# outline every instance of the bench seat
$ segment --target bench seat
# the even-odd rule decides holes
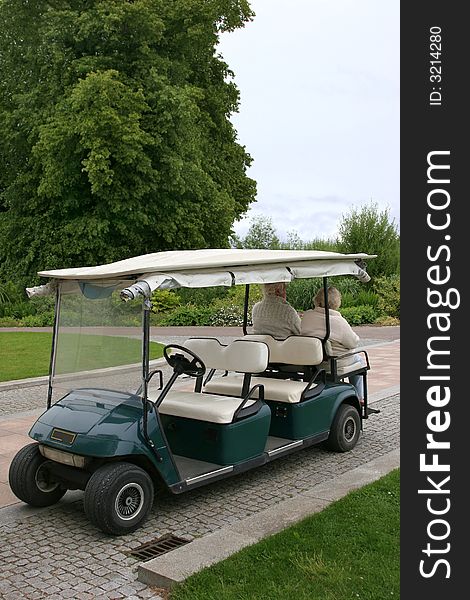
[[[206,394],[184,391],[170,391],[161,404],[158,411],[162,414],[208,422],[222,424],[227,424],[233,422],[235,412],[241,403],[241,398],[229,398],[214,394]],[[244,407],[245,408],[253,405],[256,400],[249,400]]]
[[[306,389],[306,382],[266,377],[252,377],[251,382],[252,386],[260,384],[264,385],[264,396],[266,400],[270,400],[288,403],[297,403],[301,401],[302,392]],[[239,375],[228,375],[230,376],[214,378],[207,383],[204,388],[204,395],[219,394],[227,396],[241,396],[243,381],[243,377]],[[258,389],[256,390],[252,397],[257,398]],[[312,384],[310,389],[316,388],[316,384]]]

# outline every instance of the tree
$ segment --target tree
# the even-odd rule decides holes
[[[370,254],[377,254],[377,258],[368,262],[367,269],[370,275],[375,276],[381,275],[386,276],[399,273],[400,247],[399,235],[394,221],[390,220],[389,209],[380,211],[376,202],[359,208],[352,208],[349,213],[342,217],[339,227],[338,250],[345,253],[353,253],[364,252]]]
[[[113,0],[4,0],[0,4],[0,180],[0,272],[5,276],[33,276],[37,270],[107,262],[154,251],[227,245],[234,220],[239,219],[255,198],[256,183],[245,174],[252,158],[237,141],[236,132],[228,117],[239,108],[239,93],[233,82],[233,74],[216,49],[220,33],[241,27],[254,16],[246,0],[138,0],[117,2]]]
[[[252,218],[250,226],[246,235],[244,238],[240,238],[233,236],[232,241],[234,246],[239,248],[256,249],[280,249],[280,241],[277,235],[271,218],[263,215],[259,215]]]

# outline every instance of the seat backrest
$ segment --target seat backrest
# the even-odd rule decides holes
[[[185,341],[184,346],[199,356],[207,368],[211,369],[232,371],[243,373],[261,373],[265,371],[268,365],[269,359],[269,349],[266,343],[256,340],[235,340],[228,345],[224,345],[214,338],[191,338]]]
[[[308,336],[291,336],[283,340],[278,340],[269,335],[258,335],[250,334],[243,338],[263,342],[269,347],[269,359],[270,363],[278,363],[294,365],[313,366],[321,364],[323,360],[323,351],[321,339]]]

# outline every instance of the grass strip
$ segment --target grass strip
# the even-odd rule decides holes
[[[399,599],[399,470],[397,469],[381,479],[348,495],[320,512],[277,534],[241,551],[229,558],[192,576],[172,590],[169,596],[170,600],[379,600]]]
[[[0,381],[6,381],[48,375],[52,338],[52,334],[43,332],[0,332]],[[122,336],[97,336],[85,334],[81,336],[79,360],[73,371],[122,365],[139,361],[141,341],[137,339],[126,338]],[[65,343],[64,355],[71,354],[74,345],[71,336],[78,337],[74,334],[63,334],[62,339]],[[150,342],[150,359],[161,358],[163,346],[155,342]],[[61,364],[69,362],[66,355]]]

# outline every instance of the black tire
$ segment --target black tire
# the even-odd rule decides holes
[[[52,505],[56,503],[60,500],[67,490],[58,483],[53,481],[48,470],[43,465],[52,462],[45,459],[40,453],[38,443],[32,443],[24,447],[17,453],[12,462],[9,469],[9,481],[10,487],[13,492],[19,499],[28,504],[35,507],[43,507]]]
[[[140,527],[152,507],[154,495],[154,488],[152,480],[145,470],[130,463],[119,462],[107,464],[96,470],[90,478],[85,489],[84,502],[84,509],[90,521],[104,532],[109,534],[118,535],[129,533]]]
[[[355,407],[348,404],[342,404],[338,409],[334,418],[330,431],[329,437],[326,444],[329,449],[338,452],[346,452],[352,450],[355,446],[360,436],[361,428],[361,419],[358,411]]]

